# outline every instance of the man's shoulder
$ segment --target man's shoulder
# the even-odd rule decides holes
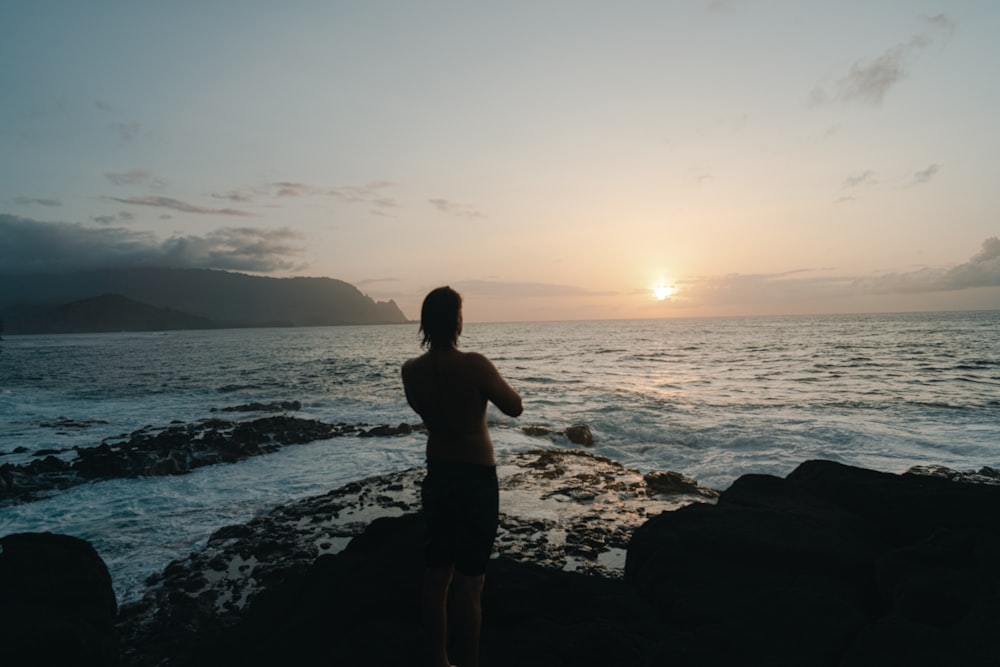
[[[425,355],[420,356],[411,358],[403,362],[402,367],[402,372],[405,373],[419,369],[419,367],[423,365],[423,362]]]
[[[462,361],[467,367],[478,370],[489,370],[494,368],[494,366],[490,360],[484,355],[478,352],[470,352],[462,352]]]

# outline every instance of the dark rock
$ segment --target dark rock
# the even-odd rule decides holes
[[[1000,557],[1000,489],[912,475],[894,475],[812,460],[801,465],[785,479],[760,475],[745,475],[724,492],[715,506],[699,504],[657,516],[636,530],[629,546],[625,576],[675,632],[660,659],[674,665],[754,664],[819,665],[951,664],[982,665],[996,663],[991,630],[1000,624],[1000,577],[994,565]]]
[[[404,435],[410,434],[414,431],[414,427],[406,423],[401,423],[397,426],[383,425],[376,425],[367,430],[361,429],[358,434],[361,437],[380,437]]]
[[[258,596],[239,625],[204,642],[192,652],[191,666],[300,664],[387,665],[423,665],[420,602],[424,524],[420,514],[411,514],[398,518],[376,520],[340,554],[319,557],[311,567],[277,587]],[[588,576],[502,559],[490,562],[484,594],[481,662],[482,666],[588,665],[633,666],[660,646],[663,628],[650,607],[629,587],[620,581]]]
[[[263,412],[271,412],[294,411],[300,410],[302,406],[299,401],[277,401],[279,402],[263,403],[255,402],[243,405],[221,408],[212,408],[210,412],[250,412],[254,411]]]
[[[115,624],[117,605],[108,570],[101,558],[87,542],[73,537],[48,533],[21,533],[0,538],[0,642],[3,664],[22,666],[77,665],[97,667],[119,664],[119,647]]]
[[[572,425],[565,430],[565,434],[567,438],[571,443],[588,447],[593,446],[594,442],[593,435],[590,426],[585,425]]]
[[[665,494],[694,493],[716,499],[719,495],[719,491],[700,486],[695,480],[673,471],[656,471],[644,474],[644,479],[651,495],[661,493]]]
[[[350,425],[333,425],[314,420],[297,418],[285,415],[275,415],[241,422],[210,419],[191,424],[173,422],[165,428],[145,427],[125,436],[108,440],[95,447],[73,447],[76,458],[66,462],[51,456],[61,450],[42,450],[35,455],[47,458],[20,465],[6,465],[0,469],[0,505],[37,500],[56,491],[94,480],[144,476],[180,475],[202,466],[235,462],[276,451],[282,447],[349,435],[392,436],[411,433],[415,428],[405,423],[395,427],[383,426],[364,431]],[[269,404],[297,410],[301,405],[297,401]],[[25,452],[22,447],[14,452]]]
[[[542,437],[551,435],[551,429],[544,426],[524,426],[521,430],[526,434],[530,436]]]

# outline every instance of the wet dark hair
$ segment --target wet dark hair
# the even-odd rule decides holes
[[[424,299],[421,310],[420,332],[422,336],[421,346],[425,348],[448,347],[456,345],[461,329],[461,316],[462,298],[460,294],[448,286],[444,286],[432,290]]]

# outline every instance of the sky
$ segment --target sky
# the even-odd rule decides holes
[[[0,274],[137,265],[213,268],[271,276],[326,276],[350,282],[376,300],[392,299],[413,319],[428,290],[448,283],[464,294],[466,321],[515,321],[985,309],[1000,309],[1000,76],[1000,4],[992,0],[661,0],[482,2],[187,0],[156,3],[119,0],[4,0],[0,19]]]

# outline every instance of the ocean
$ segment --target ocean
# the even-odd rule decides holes
[[[945,465],[960,471],[1000,466],[1000,311],[895,314],[572,322],[467,324],[459,347],[486,353],[524,397],[524,415],[511,420],[492,408],[488,414],[498,455],[540,447],[570,447],[564,439],[529,436],[519,427],[544,426],[558,432],[573,424],[588,424],[595,435],[594,451],[642,471],[675,470],[721,490],[746,473],[786,474],[802,461],[819,458],[896,473],[921,464]],[[402,361],[419,353],[417,325],[367,326],[6,337],[0,344],[0,463],[23,463],[40,449],[56,449],[71,458],[73,446],[89,447],[144,427],[211,418],[252,419],[260,414],[211,411],[256,402],[301,401],[296,416],[334,423],[394,425],[419,422],[406,404],[398,374]],[[109,566],[120,604],[142,597],[145,577],[204,545],[214,529],[245,521],[273,505],[328,491],[356,479],[422,465],[423,438],[415,434],[380,438],[340,438],[293,446],[234,464],[205,467],[183,476],[111,480],[84,484],[39,501],[0,508],[0,534],[53,530],[90,540]]]

